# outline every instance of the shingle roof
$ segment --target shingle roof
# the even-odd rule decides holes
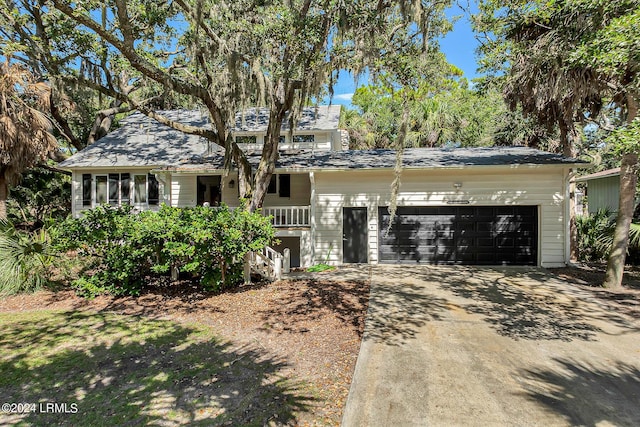
[[[404,168],[426,169],[439,168],[451,168],[473,166],[530,165],[570,165],[587,163],[576,159],[568,158],[559,155],[525,147],[483,147],[475,148],[442,149],[438,148],[420,148],[406,149],[402,156]],[[283,169],[319,170],[342,169],[391,169],[395,167],[396,154],[394,150],[379,149],[377,150],[357,150],[322,152],[298,151],[287,153],[282,153],[276,163],[276,168]],[[218,155],[180,166],[165,168],[172,170],[214,170],[223,168],[223,158]],[[257,165],[261,156],[257,154],[252,154],[248,156],[250,163]]]
[[[60,168],[97,167],[164,166],[188,163],[194,155],[198,156],[207,152],[207,141],[201,137],[185,134],[162,124],[140,113],[134,113],[121,122],[122,126],[59,164]],[[175,110],[162,112],[168,118],[185,124],[197,126],[208,126],[208,118],[200,111]]]
[[[134,113],[123,120],[121,127],[58,165],[63,168],[122,167],[147,166],[171,170],[214,170],[223,168],[223,154],[221,148],[214,145],[209,147],[205,139],[177,131],[139,113]],[[438,168],[471,166],[576,164],[584,162],[526,147],[493,147],[488,148],[430,149],[408,149],[403,152],[403,167],[408,168]],[[282,169],[389,169],[394,167],[396,154],[394,150],[358,150],[322,152],[300,151],[281,153],[276,167]],[[340,112],[340,106],[306,108],[297,130],[324,130],[337,129]],[[236,131],[266,132],[267,111],[263,109],[250,109],[245,111],[244,123],[239,116]],[[208,116],[201,111],[174,110],[161,113],[170,119],[194,126],[208,126]],[[260,157],[258,153],[248,154],[250,162],[257,165]],[[282,130],[287,130],[286,123]]]
[[[331,130],[338,129],[341,109],[340,105],[333,105],[331,106],[321,106],[305,108],[301,113],[296,129],[298,131],[325,130]],[[269,110],[265,108],[250,108],[236,114],[236,123],[234,131],[253,132],[266,132],[269,118]],[[282,127],[282,132],[290,130],[288,113],[283,122]]]
[[[194,157],[201,157],[207,153],[208,145],[205,139],[177,131],[154,120],[140,113],[135,113],[121,121],[122,127],[110,133],[98,141],[58,165],[63,168],[92,167],[105,167],[160,166],[180,165],[192,162]],[[340,114],[340,106],[305,107],[296,130],[300,131],[325,130],[337,130]],[[238,113],[235,131],[252,132],[266,132],[266,124],[268,120],[268,109],[245,109],[243,121],[242,114]],[[210,126],[207,113],[196,110],[173,110],[159,112],[170,119],[187,125],[200,126]],[[211,144],[209,153],[220,153],[223,151],[217,146]],[[287,119],[283,124],[282,130],[287,132],[289,128]]]
[[[578,177],[574,178],[576,182],[583,182],[591,180],[596,179],[611,177],[620,175],[621,168],[617,167],[619,168],[614,168],[591,174]]]

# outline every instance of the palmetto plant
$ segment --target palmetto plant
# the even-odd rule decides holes
[[[50,248],[48,234],[44,228],[37,232],[25,232],[16,230],[10,222],[0,219],[0,294],[13,294],[18,292],[38,290],[49,281],[50,269],[53,262],[53,256]]]
[[[602,209],[593,214],[576,217],[576,222],[578,234],[579,258],[583,261],[602,261],[606,259],[611,249],[613,242],[613,236],[616,224],[616,214],[608,209]],[[640,223],[632,223],[630,228],[629,237],[629,248],[640,248]]]

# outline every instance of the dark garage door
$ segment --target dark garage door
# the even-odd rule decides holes
[[[398,207],[396,219],[387,233],[390,216],[386,207],[379,208],[379,263],[385,263],[465,264],[470,265],[537,265],[537,206],[492,207],[448,206],[446,207]]]

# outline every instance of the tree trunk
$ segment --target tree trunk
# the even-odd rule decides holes
[[[624,154],[621,162],[620,183],[620,192],[619,207],[611,252],[610,252],[607,265],[606,277],[603,286],[607,288],[618,289],[622,287],[622,281],[629,239],[629,230],[633,215],[635,194],[637,182],[638,160],[638,154],[634,153]]]
[[[569,211],[570,252],[570,261],[577,261],[579,256],[578,243],[578,237],[576,219],[576,184],[574,179],[571,179],[569,186],[569,192],[570,196],[569,205],[570,213]]]
[[[262,207],[263,202],[267,192],[270,180],[275,168],[275,163],[278,157],[278,147],[282,122],[287,110],[285,106],[280,104],[272,107],[270,113],[269,121],[260,163],[256,172],[254,187],[249,209],[252,212]]]
[[[243,152],[235,143],[230,136],[228,144],[231,144],[231,155],[238,169],[238,181],[239,197],[242,199],[247,199],[252,196],[251,173],[251,166]]]
[[[628,246],[630,225],[633,219],[635,195],[638,177],[638,153],[627,153],[622,157],[620,175],[619,206],[612,244],[612,248],[608,258],[606,275],[603,286],[607,288],[618,289],[622,287],[622,281]],[[638,104],[633,93],[627,93],[627,122],[630,123],[637,117],[638,111]]]
[[[3,175],[0,175],[0,220],[7,220],[7,201],[9,193],[8,184],[6,180]]]
[[[563,154],[566,157],[576,157],[576,152],[575,147],[579,138],[579,134],[573,121],[567,121],[560,119],[559,121],[560,137]],[[570,260],[573,261],[578,259],[577,229],[575,214],[575,182],[569,184],[570,188],[569,207],[569,226]]]

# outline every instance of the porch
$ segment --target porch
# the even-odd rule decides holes
[[[310,205],[305,206],[279,206],[263,207],[262,210],[263,215],[272,217],[272,224],[277,228],[306,228],[310,227]]]

